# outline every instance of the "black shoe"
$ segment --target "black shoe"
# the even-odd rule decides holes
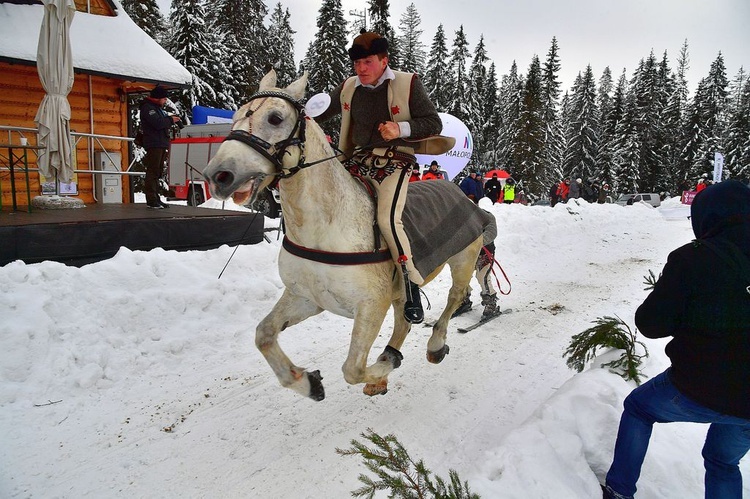
[[[170,205],[161,201],[159,201],[159,205],[160,204],[162,208],[166,209],[170,208]]]
[[[467,294],[464,300],[456,311],[452,314],[451,319],[465,313],[471,310],[473,305],[472,301],[470,299],[470,294]]]
[[[157,202],[155,203],[147,203],[147,208],[152,209],[160,210],[165,208],[161,202]]]
[[[404,309],[404,316],[407,321],[412,324],[418,324],[424,321],[424,314],[421,301],[419,286],[410,281],[407,284],[406,294],[407,300]]]

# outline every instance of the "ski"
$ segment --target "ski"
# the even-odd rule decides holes
[[[457,329],[458,333],[464,334],[477,328],[489,322],[502,315],[511,313],[513,309],[505,309],[507,310],[500,311],[490,316],[481,319],[477,322],[469,326],[462,328]]]

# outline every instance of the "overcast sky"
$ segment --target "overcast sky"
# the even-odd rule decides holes
[[[398,31],[400,19],[409,4],[414,3],[422,21],[423,41],[429,50],[437,26],[442,23],[450,50],[457,29],[463,25],[472,55],[482,33],[491,60],[495,62],[498,76],[507,74],[513,61],[517,63],[519,72],[525,74],[535,53],[543,61],[549,49],[553,35],[557,37],[562,67],[559,76],[565,90],[571,86],[576,75],[590,63],[597,81],[607,65],[617,79],[624,68],[629,78],[641,58],[647,57],[652,49],[659,61],[666,49],[673,70],[683,43],[687,38],[690,58],[689,85],[693,90],[700,79],[707,75],[711,62],[722,52],[730,82],[741,66],[750,71],[750,0],[525,0],[521,1],[495,0],[390,0],[391,25]],[[290,11],[292,28],[297,31],[295,38],[295,58],[298,63],[316,32],[316,22],[321,2],[314,0],[277,0]],[[368,5],[367,0],[341,0],[346,20],[352,20],[356,17],[348,13],[354,10],[362,12]],[[270,12],[278,2],[266,0]],[[170,0],[160,0],[161,4],[168,6]]]

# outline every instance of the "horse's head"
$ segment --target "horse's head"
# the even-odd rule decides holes
[[[232,130],[202,174],[208,182],[212,196],[222,200],[231,196],[238,205],[252,202],[260,190],[271,184],[276,177],[298,161],[304,141],[305,120],[300,101],[303,97],[307,82],[307,73],[285,89],[276,88],[276,72],[272,70],[261,80],[258,92],[234,114]]]

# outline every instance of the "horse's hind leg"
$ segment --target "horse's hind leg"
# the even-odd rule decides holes
[[[471,288],[469,284],[473,275],[478,255],[482,245],[482,238],[481,236],[463,250],[449,259],[447,263],[451,269],[452,283],[449,293],[446,307],[438,320],[433,327],[433,333],[428,341],[427,352],[427,360],[432,363],[440,363],[449,352],[449,348],[446,342],[448,324],[452,315],[458,308]]]
[[[278,343],[278,334],[287,327],[298,323],[309,317],[320,313],[322,310],[309,300],[293,295],[286,289],[270,313],[260,322],[256,329],[255,344],[270,365],[279,380],[280,384],[316,401],[324,400],[325,394],[319,371],[308,371],[304,368],[295,366],[281,349]]]

